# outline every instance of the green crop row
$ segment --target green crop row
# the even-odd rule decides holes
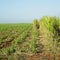
[[[36,44],[38,36],[38,31],[37,22],[36,24],[37,20],[35,21],[34,19],[33,26],[33,31],[32,36],[31,47],[33,53],[37,53],[36,46]]]
[[[15,37],[14,38],[18,35],[19,35],[27,29],[30,25],[31,24],[26,25],[28,24],[24,24],[22,25],[10,25],[6,26],[8,25],[3,26],[5,25],[2,26],[0,25],[1,26],[0,31],[1,32],[0,35],[0,44],[2,43],[6,43],[5,42],[10,40],[11,37]],[[4,31],[1,31],[1,27],[3,30]],[[8,28],[7,29],[7,30],[4,29]],[[13,27],[13,28],[12,29],[12,27]],[[2,35],[2,33],[3,33],[3,34]],[[6,36],[7,36],[7,37],[6,38]]]
[[[11,53],[15,52],[16,49],[15,49],[17,45],[24,41],[24,40],[27,36],[29,31],[31,28],[30,24],[28,27],[25,27],[27,30],[24,29],[24,33],[23,31],[21,35],[18,35],[20,36],[16,39],[14,39],[14,40],[11,45],[12,46],[10,46],[5,49],[6,48],[1,49],[2,52],[7,54],[11,54]]]
[[[39,29],[40,29],[41,36],[43,37],[47,48],[46,50],[47,50],[53,53],[55,58],[56,56],[56,54],[60,52],[60,18],[58,18],[54,16],[55,17],[43,16],[45,17],[41,18],[39,23],[40,27]],[[47,42],[46,43],[46,41],[47,41]]]

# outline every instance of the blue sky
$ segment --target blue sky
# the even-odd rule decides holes
[[[21,22],[19,23],[24,22],[32,22],[34,18],[37,18],[38,19],[46,15],[51,16],[58,16],[56,17],[60,16],[60,0],[0,0],[0,23],[16,23]]]

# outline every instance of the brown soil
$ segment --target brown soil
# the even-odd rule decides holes
[[[55,60],[53,59],[57,60],[60,60],[60,53],[56,55],[56,57],[54,57],[54,55],[51,53],[37,53],[39,54],[34,54],[30,56],[28,55],[26,56],[26,60]]]
[[[7,41],[7,42],[0,45],[1,50],[3,48],[5,48],[11,45],[12,41],[11,39],[11,41]]]
[[[2,40],[7,39],[8,36],[7,35],[3,35],[2,38]]]

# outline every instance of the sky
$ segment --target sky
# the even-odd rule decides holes
[[[33,19],[37,18],[38,19],[39,19],[44,16],[55,16],[60,17],[60,0],[0,0],[0,23],[25,23],[23,22],[27,23],[28,22],[29,23],[33,21]]]

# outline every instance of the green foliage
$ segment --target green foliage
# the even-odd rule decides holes
[[[32,34],[31,41],[30,40],[28,44],[31,49],[31,50],[33,53],[37,53],[38,52],[39,53],[43,51],[42,47],[43,48],[46,46],[47,47],[46,51],[48,48],[48,51],[50,51],[54,53],[55,55],[56,51],[56,48],[59,47],[60,49],[60,18],[58,18],[54,16],[55,17],[44,16],[44,17],[39,20],[41,21],[39,21],[36,19],[34,19],[33,24],[29,24],[30,23],[26,24],[0,24],[0,47],[2,46],[2,48],[0,48],[0,51],[2,54],[7,55],[5,54],[10,55],[12,55],[10,54],[15,52],[15,51],[20,49],[20,48],[19,46],[17,50],[17,46],[21,43],[24,42],[26,37],[29,37],[28,34],[31,29],[33,29]],[[12,44],[7,47],[5,46],[4,48],[4,44],[6,44],[6,42],[12,42]],[[28,50],[28,48],[27,47],[23,47],[22,50],[23,51],[27,52]],[[41,38],[41,40],[41,41],[45,42],[40,44],[40,43],[41,42],[36,40],[40,40],[39,38]],[[42,35],[39,36],[38,32],[39,33]],[[3,37],[8,36],[5,38]],[[31,45],[29,45],[30,43],[31,42]],[[40,28],[40,32],[39,30]],[[45,45],[43,44],[47,44]],[[0,57],[1,59],[1,55]],[[33,28],[32,26],[33,25]]]
[[[38,29],[36,25],[33,25],[33,30],[32,37],[31,48],[33,53],[37,53],[36,46],[36,44],[38,36]],[[36,24],[36,23],[35,22],[35,24]]]
[[[14,46],[10,46],[8,50],[7,49],[7,54],[11,54],[11,53],[15,52]]]
[[[57,50],[57,43],[60,38],[59,39],[60,35],[60,18],[58,18],[54,16],[55,17],[43,16],[45,17],[41,18],[40,23],[40,29],[39,27],[40,31],[40,34],[41,32],[42,36],[45,40],[45,41],[49,42],[45,44],[47,44],[49,45],[47,45],[49,50],[52,51],[55,55],[57,51],[56,48]],[[48,43],[49,43],[50,44],[48,44]],[[50,49],[51,49],[52,50],[50,50]]]
[[[35,27],[39,29],[39,23],[37,19],[34,19],[33,24],[33,26],[37,26]]]
[[[0,51],[3,53],[2,53],[7,55],[7,54],[11,54],[14,53],[16,51],[16,48],[19,43],[23,42],[27,36],[30,29],[32,28],[32,25],[28,23],[28,24],[5,24],[5,25],[2,24],[2,25],[0,25],[1,28],[2,28],[3,30],[0,29],[0,34],[4,33],[5,34],[7,32],[8,33],[8,36],[5,41],[5,39],[4,40],[0,39],[0,44],[2,44],[2,47]],[[5,48],[3,47],[2,41],[3,43],[6,43],[6,42],[8,43],[8,42],[12,42],[12,44],[10,44],[11,45]],[[3,35],[2,36],[3,37]],[[8,44],[9,45],[9,44]]]

